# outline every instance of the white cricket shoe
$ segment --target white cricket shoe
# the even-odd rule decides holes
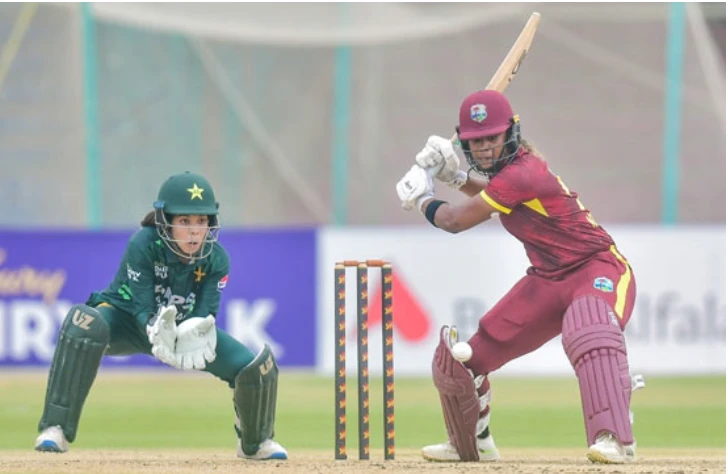
[[[69,444],[60,426],[52,426],[45,429],[36,439],[35,446],[35,450],[42,452],[64,453],[68,451],[69,447]]]
[[[260,444],[257,452],[252,455],[245,454],[242,449],[241,440],[238,438],[237,449],[237,456],[242,459],[259,460],[284,460],[288,459],[287,451],[277,442],[271,439],[267,439]]]
[[[629,445],[624,446],[610,433],[603,433],[598,436],[595,443],[589,449],[587,453],[587,459],[593,463],[604,464],[623,464],[635,461],[636,451],[636,441]]]
[[[454,446],[448,441],[440,444],[425,446],[422,450],[422,455],[426,460],[440,462],[459,462],[461,459]],[[492,435],[490,435],[484,439],[477,438],[477,446],[479,453],[480,461],[496,461],[500,458],[499,453],[494,442]]]

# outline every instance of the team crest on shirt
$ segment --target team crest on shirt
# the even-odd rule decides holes
[[[595,289],[605,292],[609,292],[610,293],[614,291],[613,282],[609,278],[603,277],[599,277],[594,280],[593,285]]]
[[[484,121],[487,117],[486,105],[482,104],[475,104],[471,106],[470,113],[471,119],[479,123]]]

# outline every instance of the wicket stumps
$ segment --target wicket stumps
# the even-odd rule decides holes
[[[353,261],[349,260],[335,263],[335,438],[335,460],[347,460],[346,447],[346,268],[356,267],[357,283],[357,352],[359,455],[359,460],[368,460],[370,452],[369,445],[370,437],[369,420],[368,315],[368,276],[370,268],[381,268],[382,302],[382,348],[383,384],[384,460],[393,460],[395,456],[394,401],[393,328],[392,268],[390,263],[380,260]]]

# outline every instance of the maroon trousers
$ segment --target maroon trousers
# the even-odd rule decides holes
[[[486,375],[512,360],[533,351],[561,333],[564,314],[575,299],[582,296],[591,295],[604,299],[614,311],[620,328],[624,330],[633,310],[636,290],[634,276],[626,261],[613,246],[610,251],[600,253],[587,263],[559,280],[551,280],[534,275],[525,276],[489,311],[480,319],[478,331],[468,340],[473,349],[473,356],[465,365],[477,375]],[[486,380],[484,390],[489,385]]]

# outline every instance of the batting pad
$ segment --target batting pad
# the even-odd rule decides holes
[[[110,339],[110,329],[98,311],[86,305],[74,305],[65,319],[61,329],[50,369],[43,414],[39,424],[39,431],[57,425],[61,427],[68,441],[72,442],[75,438],[83,405],[97,374],[100,363]]]
[[[234,400],[236,412],[240,418],[241,432],[241,443],[243,452],[248,455],[253,455],[258,449],[259,444],[268,439],[273,437],[275,420],[277,393],[278,367],[270,347],[266,344],[253,361],[248,365],[235,377]]]
[[[439,393],[449,440],[458,453],[462,461],[467,461],[471,462],[480,460],[476,441],[476,427],[480,410],[480,405],[473,378],[463,364],[453,358],[449,346],[444,337],[445,327],[440,331],[441,339],[435,352],[432,364],[433,381]]]
[[[632,444],[633,436],[629,416],[631,385],[625,342],[614,312],[605,301],[595,296],[590,295],[576,299],[568,309],[563,321],[562,344],[579,381],[588,445],[594,444],[598,435],[604,431],[613,433],[622,444]]]

